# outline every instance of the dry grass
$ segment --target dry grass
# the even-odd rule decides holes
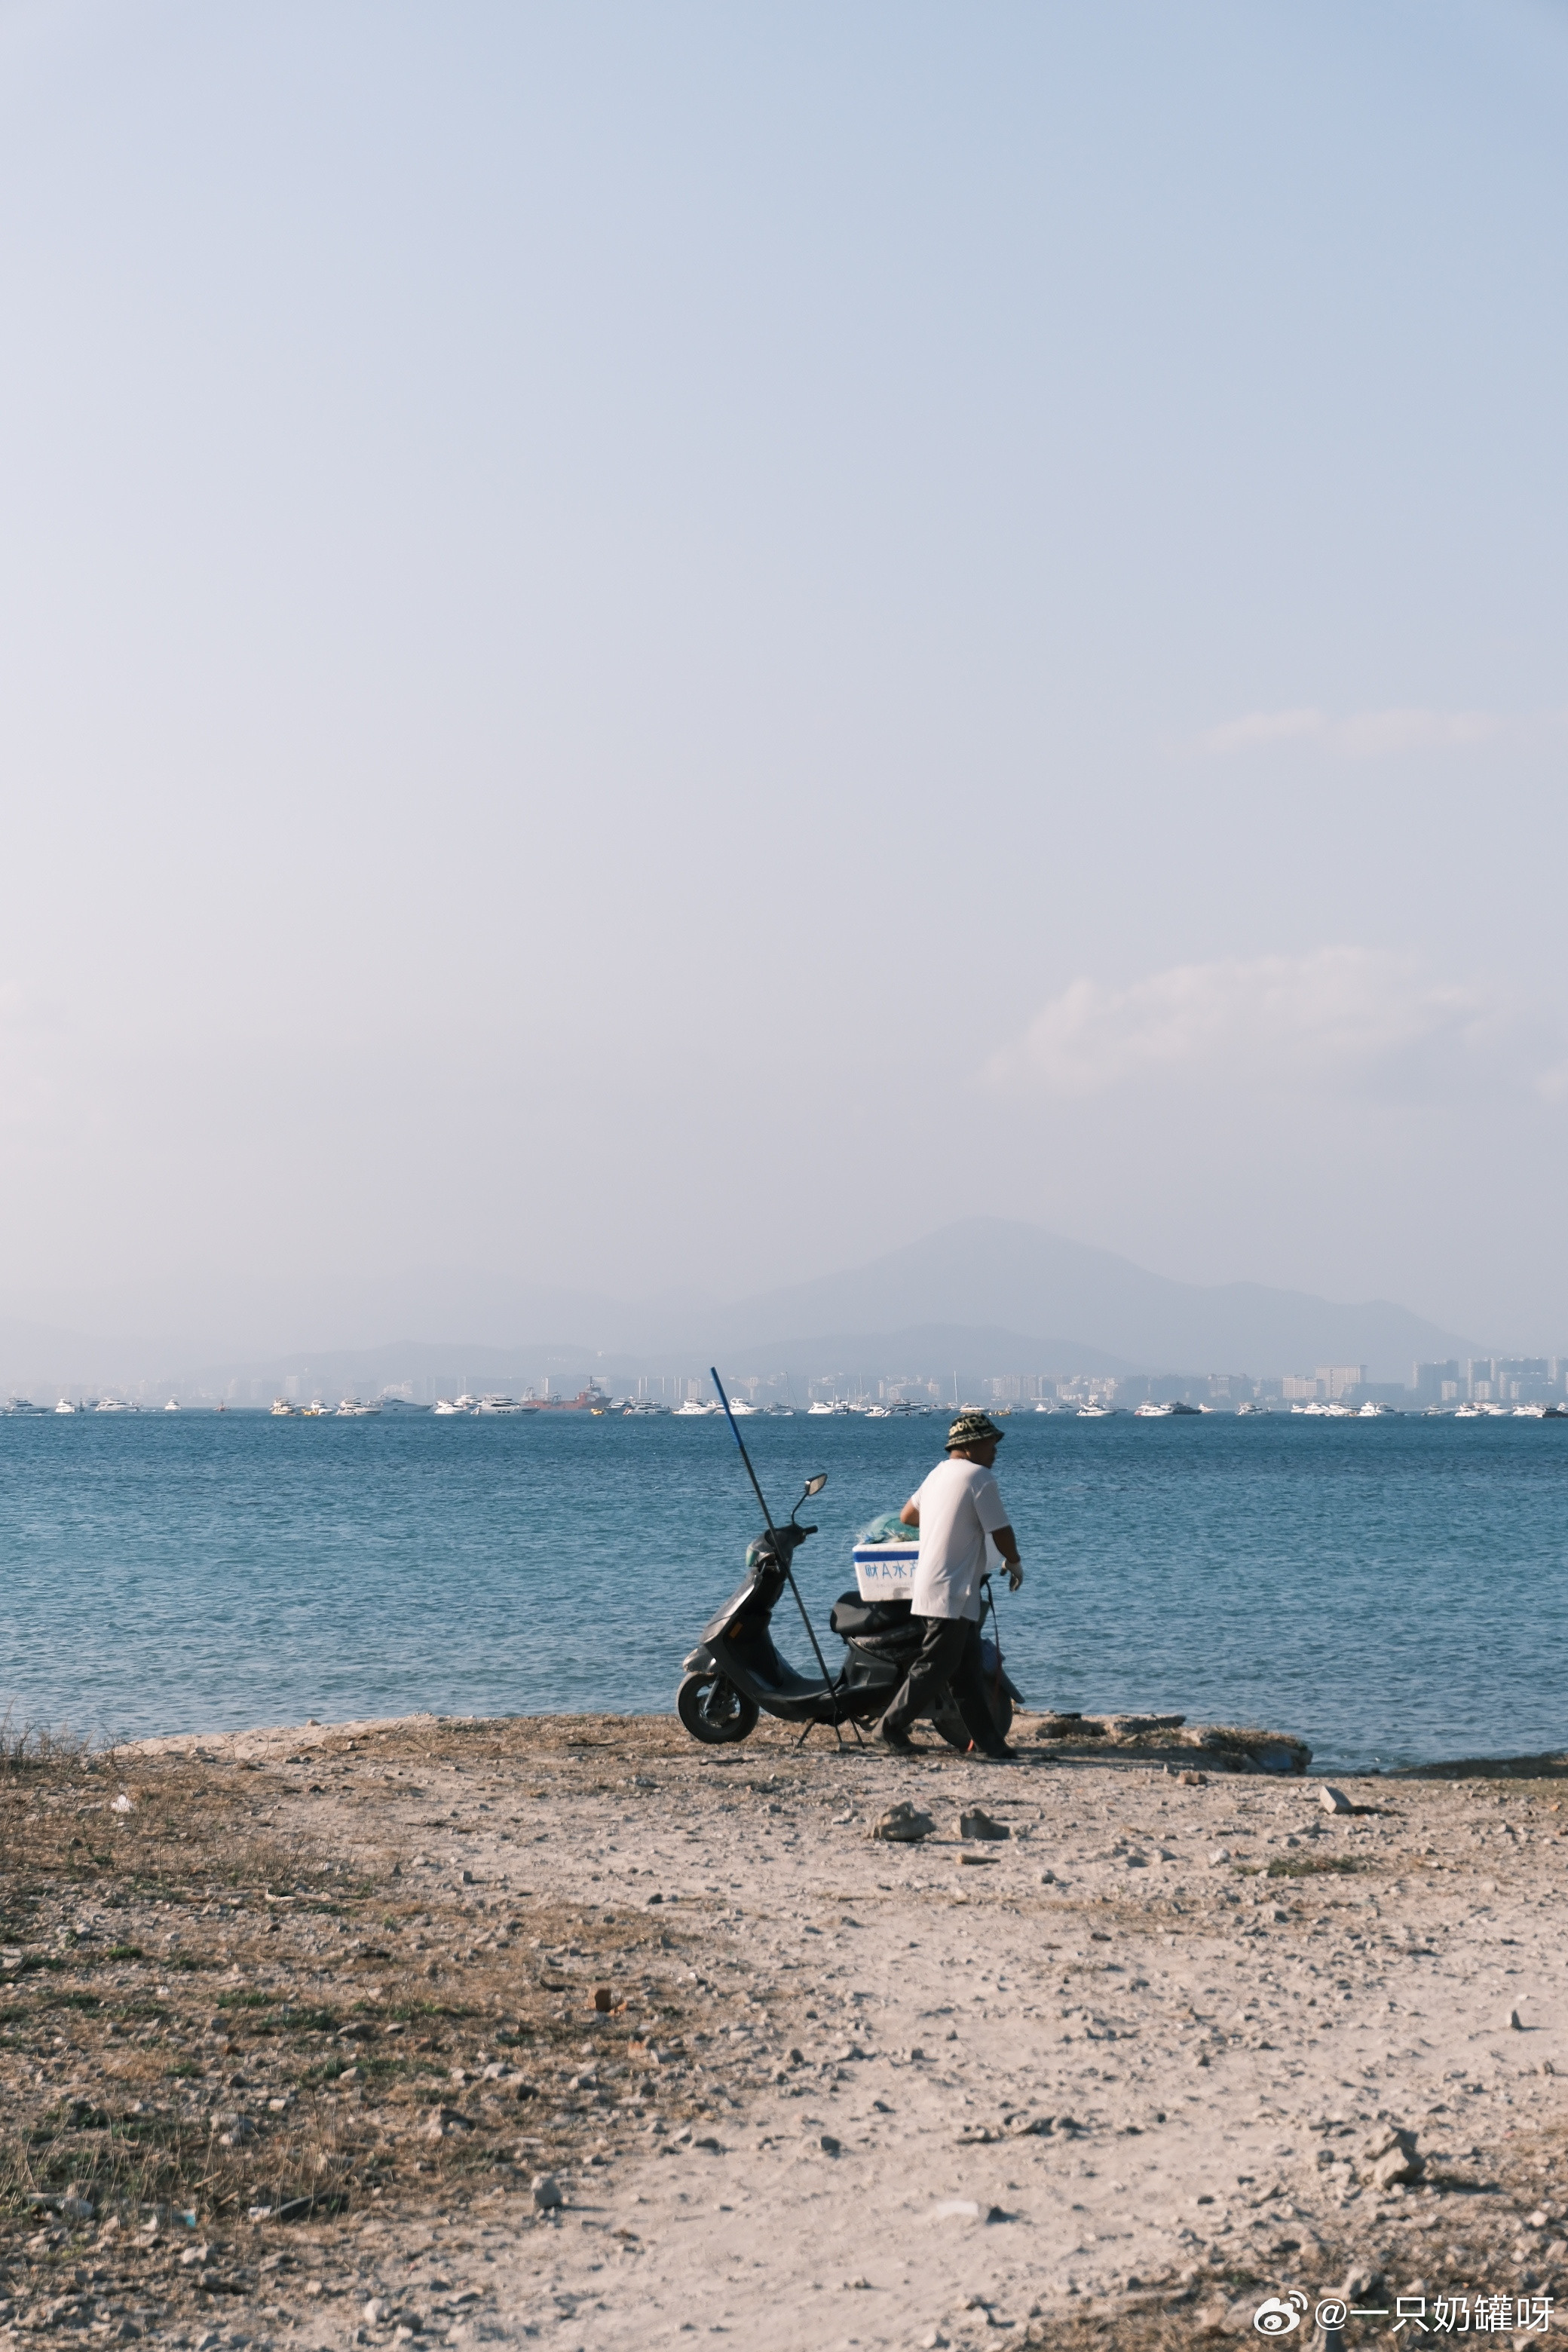
[[[188,2291],[254,2288],[261,2242],[247,2218],[261,2207],[334,2230],[336,2215],[459,2209],[476,2195],[565,2165],[592,2164],[610,2144],[602,2093],[572,2082],[586,2066],[625,2065],[640,2116],[686,2116],[679,2095],[661,2091],[647,2049],[679,2045],[684,2011],[667,1979],[679,1936],[644,1916],[519,1899],[430,1905],[411,1891],[405,1853],[376,1843],[331,1850],[311,1827],[312,1794],[326,1792],[333,1750],[311,1751],[306,1769],[87,1754],[32,1741],[0,1768],[0,2314],[55,2293],[150,2296],[165,2315]],[[429,1741],[397,1734],[375,1744],[379,1762],[428,1759]],[[178,2257],[216,2232],[226,2242],[195,2266]],[[87,2244],[115,2262],[81,2285]]]

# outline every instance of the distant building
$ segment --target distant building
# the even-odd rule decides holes
[[[1317,1368],[1316,1378],[1321,1386],[1320,1393],[1331,1400],[1340,1398],[1364,1386],[1366,1382],[1366,1368],[1363,1364],[1350,1366],[1326,1366]]]
[[[1282,1399],[1289,1401],[1314,1401],[1326,1393],[1321,1384],[1321,1376],[1288,1375],[1281,1378],[1280,1391]]]
[[[1413,1368],[1410,1386],[1418,1403],[1428,1405],[1455,1401],[1458,1397],[1459,1368],[1458,1359],[1438,1361],[1416,1363]]]

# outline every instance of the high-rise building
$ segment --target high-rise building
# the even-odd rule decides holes
[[[1321,1392],[1331,1400],[1341,1398],[1348,1392],[1363,1387],[1366,1382],[1366,1367],[1363,1365],[1348,1366],[1324,1366],[1317,1368],[1316,1374]]]
[[[1417,1402],[1423,1404],[1435,1404],[1458,1396],[1460,1366],[1456,1359],[1441,1361],[1416,1363],[1413,1368],[1411,1385]]]

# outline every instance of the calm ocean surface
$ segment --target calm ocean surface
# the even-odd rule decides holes
[[[685,1650],[738,1577],[757,1515],[722,1420],[471,1419],[272,1420],[268,1415],[0,1418],[0,1705],[20,1721],[108,1737],[374,1715],[669,1709]],[[1146,1422],[1020,1416],[1011,1420],[997,1470],[1030,1573],[1022,1594],[999,1598],[1009,1668],[1033,1705],[1182,1711],[1194,1719],[1256,1721],[1307,1738],[1325,1768],[1541,1750],[1568,1744],[1568,1423],[1213,1419]],[[801,1579],[831,1662],[827,1606],[853,1580],[848,1547],[859,1525],[902,1502],[940,1451],[945,1423],[796,1418],[743,1424],[776,1516],[785,1514],[809,1471],[828,1471]],[[809,1663],[787,1600],[775,1621],[785,1654]]]

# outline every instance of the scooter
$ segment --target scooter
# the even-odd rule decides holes
[[[765,1520],[765,1531],[747,1547],[744,1580],[704,1627],[700,1641],[684,1660],[685,1673],[677,1693],[678,1714],[689,1735],[707,1745],[736,1744],[749,1737],[763,1711],[780,1720],[805,1725],[804,1738],[815,1725],[858,1727],[879,1717],[902,1683],[922,1639],[907,1600],[864,1601],[857,1591],[840,1595],[830,1614],[831,1629],[845,1642],[847,1654],[836,1675],[830,1672],[793,1575],[794,1554],[818,1528],[798,1523],[798,1508],[826,1487],[826,1473],[808,1477],[787,1521],[775,1526],[715,1370],[710,1375]],[[816,1659],[816,1674],[800,1674],[784,1657],[773,1641],[771,1617],[787,1585],[795,1597]],[[1005,1739],[1021,1695],[1005,1673],[997,1642],[982,1637],[984,1678],[996,1733]],[[971,1745],[970,1733],[952,1699],[945,1696],[930,1716],[942,1738],[962,1752]]]

